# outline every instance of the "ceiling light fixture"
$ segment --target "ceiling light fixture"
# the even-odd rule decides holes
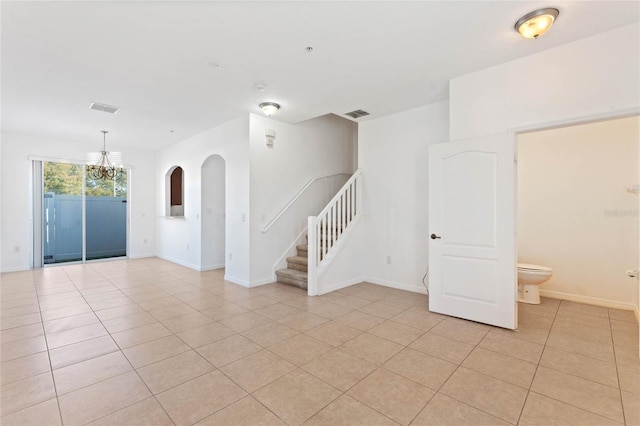
[[[276,103],[272,102],[264,102],[258,105],[267,116],[271,116],[272,115],[280,109],[280,105]]]
[[[103,137],[103,148],[101,152],[87,153],[87,164],[86,169],[89,176],[97,180],[114,180],[122,173],[123,169],[121,162],[121,152],[116,152],[110,153],[106,151],[106,135],[108,131],[102,129]]]
[[[547,32],[559,15],[559,10],[554,8],[543,8],[530,12],[519,19],[515,24],[515,29],[524,37],[528,39],[535,39]]]

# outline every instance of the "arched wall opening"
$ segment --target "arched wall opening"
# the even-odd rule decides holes
[[[167,172],[165,176],[165,186],[166,190],[165,203],[165,216],[171,216],[180,217],[184,216],[184,176],[183,169],[179,166],[172,166]]]

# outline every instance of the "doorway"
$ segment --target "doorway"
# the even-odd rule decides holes
[[[34,258],[34,266],[93,260],[126,256],[127,224],[127,173],[125,169],[113,180],[92,178],[88,176],[83,165],[79,164],[51,161],[43,161],[34,163],[34,169],[41,168],[42,181],[34,180],[34,185],[42,185],[34,191],[35,205],[41,204],[41,209],[35,208],[36,215],[40,211],[41,218],[33,222],[41,227],[41,245],[33,244],[41,247],[41,262]]]
[[[518,256],[520,262],[547,266],[553,269],[551,279],[540,286],[540,293],[555,298],[622,309],[633,309],[638,300],[638,280],[627,276],[626,271],[637,269],[639,260],[638,197],[640,116],[604,120],[518,134],[518,208],[517,212],[518,234]]]
[[[207,157],[201,168],[201,266],[201,270],[221,269],[225,267],[225,252],[226,216],[225,211],[226,205],[225,160],[218,154]]]

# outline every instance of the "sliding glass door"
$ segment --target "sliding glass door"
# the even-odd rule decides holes
[[[101,180],[90,178],[86,173],[83,165],[46,161],[42,163],[43,175],[42,222],[42,248],[44,264],[92,260],[114,257],[126,256],[127,196],[127,175],[125,170],[116,180]]]

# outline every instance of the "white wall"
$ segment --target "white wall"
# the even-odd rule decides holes
[[[516,128],[640,108],[640,24],[633,24],[551,49],[494,67],[450,80],[450,135],[452,140],[499,133]],[[544,37],[553,37],[552,32]],[[532,42],[522,39],[523,43]]]
[[[448,141],[448,104],[443,102],[425,106],[396,114],[364,122],[359,125],[359,167],[363,174],[363,206],[362,275],[368,281],[419,292],[425,292],[422,280],[428,266],[428,145]],[[389,256],[391,264],[386,263]]]
[[[30,269],[30,251],[32,247],[32,212],[31,163],[28,159],[29,155],[64,160],[84,161],[86,153],[96,147],[88,143],[77,143],[50,139],[39,136],[9,133],[2,133],[1,181],[2,217],[2,244],[2,272]],[[130,181],[129,205],[130,211],[129,234],[129,249],[128,256],[132,258],[153,256],[155,252],[155,220],[154,213],[155,195],[153,189],[155,185],[154,176],[155,165],[153,153],[145,151],[120,148],[116,144],[111,149],[122,151],[124,163],[133,167],[128,176]]]
[[[222,268],[225,264],[225,162],[218,154],[208,157],[202,167],[201,178],[202,204],[201,209],[202,228],[201,255],[201,269],[205,270]]]
[[[296,194],[301,189],[314,178],[340,173],[349,174],[353,173],[354,133],[355,123],[334,115],[324,116],[291,125],[260,115],[250,114],[250,129],[251,251],[251,285],[258,285],[274,281],[274,266],[294,241],[296,236],[306,228],[306,216],[318,213],[346,180],[349,176],[341,176],[341,183],[333,179],[326,182],[328,186],[316,185],[312,189],[320,191],[318,195],[326,199],[319,208],[314,203],[308,204],[309,211],[301,215],[301,220],[289,220],[283,217],[272,229],[265,233],[261,231]],[[265,129],[276,130],[276,139],[273,147],[267,147],[265,141]],[[324,193],[329,187],[334,193]]]
[[[209,156],[216,154],[224,158],[226,174],[225,178],[226,242],[225,279],[244,285],[249,285],[249,267],[250,263],[249,238],[250,213],[249,208],[249,116],[245,115],[182,141],[156,153],[156,195],[157,199],[155,212],[158,217],[157,224],[157,256],[196,269],[202,268],[201,244],[201,181],[202,165]],[[184,193],[184,218],[166,218],[165,173],[175,165],[183,167]]]
[[[638,196],[625,190],[639,182],[638,154],[640,118],[634,117],[518,135],[518,255],[521,262],[545,265],[553,268],[553,277],[541,287],[542,294],[574,299],[591,298],[590,302],[608,306],[631,309],[636,300],[637,280],[626,276],[626,271],[638,267]]]

